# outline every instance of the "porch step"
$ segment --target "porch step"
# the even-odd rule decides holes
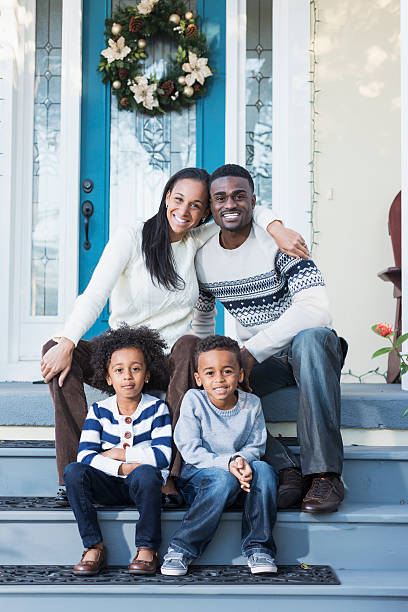
[[[305,612],[345,612],[406,612],[408,604],[408,570],[387,571],[337,570],[341,585],[296,586],[292,585],[242,585],[238,583],[233,585],[200,585],[176,586],[159,584],[139,585],[102,584],[75,584],[75,578],[71,585],[0,585],[0,601],[3,608],[18,612],[36,611],[49,612],[72,610],[73,605],[79,612],[91,607],[101,612],[111,612],[119,606],[127,608],[136,606],[150,612],[184,612],[190,610],[197,612],[206,612],[210,609],[232,612],[248,612],[248,609],[268,610],[272,607],[280,612],[294,612],[300,609]]]
[[[152,612],[158,611],[177,612],[194,609],[195,612],[208,612],[209,607],[237,612],[248,612],[248,607],[267,610],[271,605],[278,606],[279,612],[292,612],[301,606],[302,612],[326,612],[328,607],[335,612],[343,612],[347,608],[348,612],[406,612],[408,592],[408,571],[389,572],[337,571],[342,585],[313,586],[269,585],[242,586],[238,584],[225,586],[197,586],[129,585],[85,585],[15,586],[9,585],[0,587],[0,596],[2,604],[15,612],[25,612],[29,609],[47,612],[54,612],[57,606],[60,611],[71,609],[74,604],[79,611],[91,604],[101,612],[109,612],[117,606],[119,596],[121,605],[137,604]]]
[[[359,384],[343,383],[341,387],[342,391],[342,426],[346,428],[393,429],[408,430],[408,419],[401,416],[408,404],[408,392],[401,390],[400,385],[374,384],[363,383]],[[54,426],[54,413],[47,386],[43,384],[24,383],[13,383],[0,383],[0,426]],[[269,394],[262,399],[266,420],[271,423],[278,422],[292,422],[296,421],[298,402],[298,392],[296,387],[287,387]],[[87,387],[86,392],[89,403],[103,396],[97,390]]]
[[[334,568],[361,569],[399,569],[405,566],[408,555],[408,517],[407,506],[399,504],[377,504],[344,502],[335,514],[313,515],[296,511],[283,511],[278,513],[275,535],[278,551],[277,560],[279,564],[289,565],[302,563],[330,565]],[[0,513],[0,564],[33,565],[53,564],[69,565],[75,563],[82,546],[73,514],[70,509],[51,510],[47,509],[2,509]],[[109,563],[113,565],[127,565],[134,554],[134,525],[138,515],[137,510],[132,508],[108,508],[97,511],[105,542],[110,552]],[[226,511],[223,517],[215,537],[200,559],[200,565],[239,565],[245,562],[240,552],[241,511]],[[162,555],[166,550],[171,536],[182,521],[184,510],[162,512]]]
[[[346,446],[344,450],[345,458],[343,477],[347,490],[347,499],[351,502],[357,502],[406,504],[408,513],[408,447],[384,447]],[[42,447],[40,442],[35,442],[32,447],[27,440],[23,447],[11,446],[14,442],[0,443],[0,496],[54,496],[56,491],[57,476],[55,462],[55,449],[47,443]],[[299,453],[298,447],[291,447],[295,454]]]

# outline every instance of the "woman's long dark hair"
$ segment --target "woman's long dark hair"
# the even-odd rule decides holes
[[[164,188],[160,205],[158,212],[152,217],[145,222],[142,233],[142,251],[147,268],[150,273],[153,284],[161,285],[169,290],[183,289],[184,285],[184,281],[178,274],[175,268],[174,256],[172,252],[166,208],[166,196],[169,191],[171,192],[178,181],[184,179],[191,179],[199,181],[205,184],[208,190],[209,179],[209,175],[206,170],[197,168],[186,168],[177,172],[169,179]]]

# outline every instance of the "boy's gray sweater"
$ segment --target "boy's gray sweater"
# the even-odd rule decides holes
[[[181,405],[180,416],[174,431],[174,440],[185,462],[199,468],[207,468],[214,467],[228,470],[230,460],[238,456],[242,457],[249,463],[262,457],[265,451],[266,439],[266,428],[260,400],[257,396],[238,390],[238,402],[231,410],[220,410],[211,403],[206,392],[202,390],[190,389],[185,395]]]

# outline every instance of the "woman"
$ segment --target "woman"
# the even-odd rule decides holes
[[[41,367],[45,382],[50,384],[50,390],[55,409],[55,427],[56,453],[59,484],[63,485],[64,467],[75,460],[81,431],[87,411],[87,404],[83,385],[90,382],[93,374],[90,365],[92,343],[80,339],[93,324],[109,298],[111,310],[109,325],[115,329],[122,321],[133,327],[145,324],[158,330],[170,347],[182,336],[189,333],[192,310],[197,300],[199,291],[194,266],[194,258],[197,251],[219,228],[213,223],[202,225],[210,216],[208,185],[209,175],[204,169],[186,168],[173,175],[165,185],[158,213],[144,223],[140,222],[131,227],[119,227],[108,242],[86,290],[77,300],[60,337],[50,341],[44,346]],[[275,222],[271,211],[258,207],[254,216],[255,221],[269,231],[284,252],[307,256],[307,250],[300,234],[284,228],[279,221]],[[60,489],[56,500],[66,504],[65,491]],[[177,493],[173,483],[168,482],[166,493]]]

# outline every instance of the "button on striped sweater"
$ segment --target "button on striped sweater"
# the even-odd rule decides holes
[[[117,447],[126,449],[126,462],[136,462],[160,468],[164,481],[167,477],[171,458],[171,451],[172,437],[170,415],[166,405],[161,399],[143,393],[138,407],[131,417],[131,423],[128,422],[128,416],[120,414],[117,406],[116,395],[110,397],[105,400],[92,404],[89,409],[80,438],[77,461],[85,463],[109,475],[124,477],[118,474],[118,469],[122,462],[102,455],[104,451]]]

